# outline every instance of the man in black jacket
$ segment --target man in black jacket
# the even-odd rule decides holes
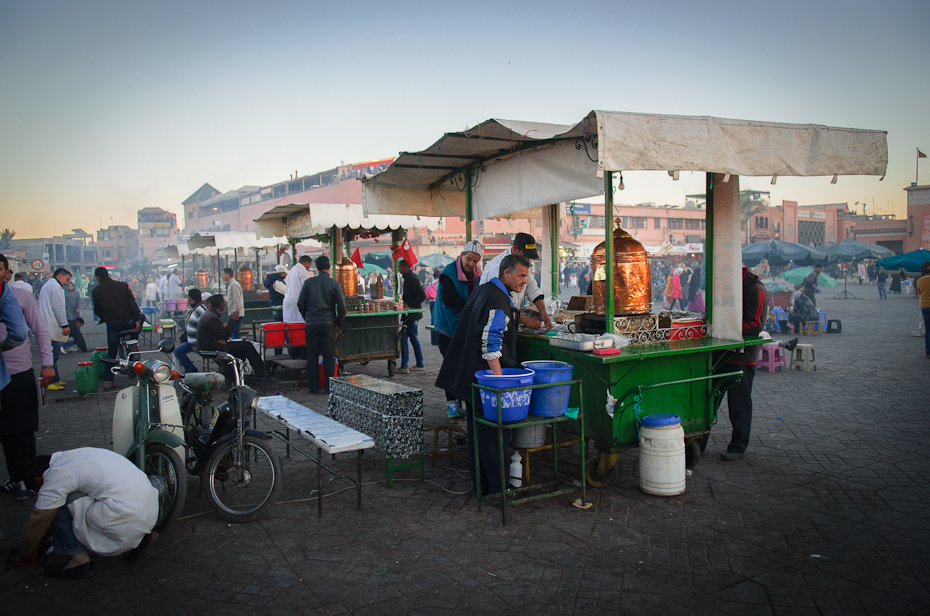
[[[495,374],[502,374],[502,369],[519,367],[516,350],[519,315],[512,303],[510,292],[520,293],[525,287],[530,262],[519,254],[509,254],[501,263],[499,276],[482,285],[469,299],[459,317],[459,321],[437,379],[436,386],[445,389],[466,402],[466,416],[470,474],[475,482],[474,441],[477,437],[480,458],[481,486],[483,494],[494,494],[501,491],[501,461],[498,454],[497,429],[479,424],[474,435],[470,413],[480,411],[472,406],[472,386],[477,380],[475,372],[488,368]],[[510,431],[504,431],[504,452],[509,451]]]
[[[407,374],[409,370],[418,371],[424,371],[424,362],[418,336],[417,321],[423,317],[421,312],[405,315],[401,331],[401,367],[396,371],[400,374]],[[404,303],[408,308],[419,309],[426,298],[425,293],[419,280],[405,260],[399,260],[398,269],[402,276],[403,292],[402,298]],[[416,365],[408,370],[409,354],[407,343],[408,339],[413,347]]]
[[[306,345],[308,378],[308,393],[315,394],[319,392],[317,377],[319,361],[321,353],[325,378],[324,392],[329,394],[329,379],[335,375],[335,352],[336,329],[341,327],[346,315],[345,301],[341,286],[330,275],[330,259],[325,256],[320,256],[314,261],[319,274],[304,281],[296,306],[305,320]]]
[[[740,383],[726,391],[732,432],[731,439],[726,452],[721,455],[721,459],[727,461],[737,460],[742,457],[748,447],[751,429],[753,404],[752,403],[752,386],[755,372],[754,367],[758,360],[760,345],[749,345],[741,353],[728,352],[725,364],[718,370],[723,373],[742,371]],[[745,267],[742,268],[743,294],[742,336],[758,336],[763,330],[768,311],[766,294],[762,281]]]
[[[232,327],[223,323],[222,316],[225,306],[225,299],[221,294],[211,295],[207,301],[208,307],[197,321],[196,340],[198,352],[207,351],[222,351],[242,360],[247,360],[250,364],[258,382],[264,382],[264,364],[260,355],[251,342],[244,340],[230,340]],[[231,385],[232,373],[231,367],[224,370],[228,387]]]
[[[110,279],[108,269],[98,266],[93,273],[97,283],[92,292],[94,314],[98,316],[101,323],[105,323],[107,331],[108,358],[113,359],[117,357],[120,343],[119,332],[128,330],[139,331],[141,327],[141,314],[134,295],[127,284]],[[104,371],[104,390],[108,391],[115,388],[113,373],[109,369]]]

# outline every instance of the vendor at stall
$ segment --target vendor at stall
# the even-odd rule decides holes
[[[517,322],[511,296],[523,290],[527,282],[529,261],[519,254],[509,254],[502,260],[500,276],[481,286],[460,312],[460,324],[449,345],[449,354],[455,361],[444,362],[435,384],[465,401],[470,473],[473,483],[475,479],[474,440],[477,439],[480,461],[481,485],[484,495],[499,493],[502,487],[500,482],[501,462],[498,450],[497,429],[479,423],[476,435],[469,414],[479,410],[471,407],[472,385],[478,381],[474,374],[480,370],[490,369],[494,374],[502,375],[502,368],[519,368],[516,350],[517,342]],[[504,431],[504,452],[509,451],[510,431]]]
[[[272,273],[268,274],[263,282],[263,284],[269,293],[269,304],[272,310],[273,315],[276,320],[283,318],[282,313],[283,302],[286,290],[285,278],[287,274],[287,267],[278,263],[275,267]]]
[[[482,244],[474,239],[465,244],[462,254],[444,268],[439,278],[439,291],[433,313],[433,325],[438,333],[440,354],[445,358],[449,345],[456,330],[460,313],[469,297],[475,290],[479,284],[481,272],[478,266],[481,262],[483,251]],[[447,405],[447,413],[450,418],[458,418],[461,414],[455,397],[448,389],[446,393]]]
[[[553,326],[545,308],[544,295],[540,289],[534,276],[528,276],[526,284],[522,291],[511,294],[514,307],[519,310],[524,307],[524,299],[528,299],[527,303],[535,305],[542,321],[522,314],[520,316],[520,323],[529,329],[539,329],[543,323],[548,330]],[[518,233],[514,239],[510,251],[504,251],[489,262],[481,275],[480,284],[484,284],[499,276],[503,260],[510,254],[517,254],[529,260],[540,259],[535,238],[527,233]]]

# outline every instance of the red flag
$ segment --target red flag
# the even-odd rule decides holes
[[[359,248],[357,246],[350,259],[355,265],[356,263],[358,269],[363,269],[364,267],[362,260],[360,256]]]
[[[927,158],[927,155],[923,153],[918,149],[917,152],[917,157],[920,158]]]
[[[398,260],[402,259],[411,267],[415,266],[418,260],[410,245],[408,240],[404,240],[397,250],[393,252],[393,258]]]

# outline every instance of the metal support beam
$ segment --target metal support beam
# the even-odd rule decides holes
[[[465,202],[466,206],[465,217],[465,237],[466,243],[472,239],[472,232],[471,225],[473,213],[472,194],[472,171],[470,168],[464,170],[465,184]]]
[[[613,256],[614,252],[613,241],[613,188],[612,183],[613,173],[607,170],[604,174],[605,206],[605,254],[606,276],[606,299],[605,324],[606,332],[611,334],[615,333],[614,306],[614,261]]]

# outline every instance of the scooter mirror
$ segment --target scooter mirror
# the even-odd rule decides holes
[[[167,354],[172,353],[175,347],[175,343],[173,339],[161,339],[158,345],[158,349],[162,352]]]

